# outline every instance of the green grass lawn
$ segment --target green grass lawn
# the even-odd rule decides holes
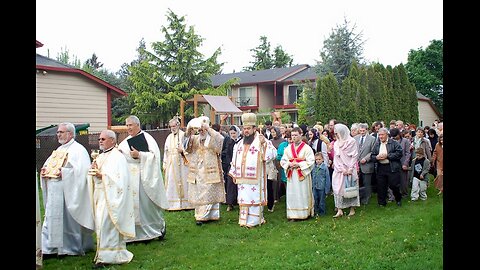
[[[142,243],[127,244],[127,248],[135,255],[130,264],[110,266],[109,269],[383,269],[443,269],[443,196],[437,196],[432,182],[428,189],[428,199],[424,201],[411,202],[405,198],[402,207],[397,207],[393,201],[383,208],[378,207],[375,194],[369,205],[357,208],[356,215],[350,218],[344,216],[338,219],[331,218],[334,214],[333,196],[327,196],[327,216],[302,221],[290,222],[286,220],[285,197],[275,206],[275,212],[263,211],[267,224],[250,229],[238,226],[238,207],[233,212],[227,212],[224,204],[221,209],[221,220],[196,226],[193,211],[166,212],[167,233],[165,239]],[[44,269],[91,269],[95,252],[91,251],[82,257],[51,258],[44,260]]]

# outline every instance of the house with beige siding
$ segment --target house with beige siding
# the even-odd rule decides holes
[[[430,126],[431,127],[434,121],[442,118],[442,116],[437,107],[433,104],[432,100],[417,92],[419,119],[418,126],[422,127],[426,126]]]
[[[89,123],[89,133],[97,133],[111,126],[112,120],[111,107],[111,103],[114,98],[125,96],[126,92],[102,80],[97,77],[82,70],[38,54],[36,54],[36,129],[47,127],[51,125],[56,125],[62,122],[71,122],[75,124]],[[37,41],[37,47],[44,45]]]

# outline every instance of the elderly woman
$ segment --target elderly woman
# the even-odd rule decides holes
[[[343,209],[349,207],[350,209],[348,216],[353,216],[355,212],[354,206],[360,206],[359,196],[351,198],[343,198],[345,187],[345,179],[351,176],[358,186],[358,176],[356,167],[357,165],[358,145],[355,139],[350,136],[350,131],[346,125],[338,123],[334,125],[334,135],[336,139],[334,145],[334,151],[333,168],[334,168],[332,180],[332,190],[333,190],[335,206],[338,210],[334,218],[343,216]]]

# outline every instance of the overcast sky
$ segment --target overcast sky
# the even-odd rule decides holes
[[[144,38],[148,46],[153,42],[164,41],[164,36],[161,30],[161,26],[168,26],[166,14],[169,8],[180,17],[185,16],[187,26],[194,26],[195,33],[205,39],[199,49],[207,59],[219,47],[223,50],[218,62],[224,62],[223,73],[239,72],[253,60],[251,49],[260,45],[260,36],[266,36],[272,49],[279,45],[294,59],[294,64],[308,64],[313,65],[319,60],[323,42],[337,25],[342,25],[345,17],[351,26],[355,25],[357,33],[362,33],[364,42],[364,56],[366,60],[394,66],[407,62],[408,52],[412,49],[426,48],[432,39],[443,39],[443,0],[408,0],[396,1],[374,0],[325,0],[243,0],[239,1],[217,0],[85,0],[78,1],[64,0],[36,0],[36,39],[45,45],[35,51],[40,54],[55,59],[60,51],[67,49],[71,56],[75,56],[83,62],[95,53],[104,67],[113,72],[118,71],[123,63],[129,63],[136,58],[136,50],[140,40]]]

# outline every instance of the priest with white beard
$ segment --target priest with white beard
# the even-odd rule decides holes
[[[50,255],[83,255],[94,248],[93,237],[94,224],[92,208],[90,197],[92,193],[92,185],[87,180],[87,175],[90,164],[90,157],[85,147],[75,140],[76,132],[75,126],[71,123],[65,122],[58,125],[57,133],[56,133],[58,141],[61,145],[55,150],[65,152],[68,154],[66,162],[60,170],[55,172],[56,177],[50,177],[51,175],[47,173],[47,166],[52,156],[45,162],[40,172],[45,214],[42,230],[42,253],[44,258]]]
[[[245,113],[242,115],[243,131],[243,137],[239,142],[234,145],[231,166],[229,173],[233,180],[238,186],[238,195],[237,199],[239,206],[239,226],[250,228],[265,223],[263,212],[263,208],[267,203],[266,161],[276,158],[276,150],[271,141],[267,140],[263,135],[257,132],[256,117],[255,113]]]
[[[180,128],[180,122],[177,117],[175,117],[169,121],[169,125],[171,132],[167,137],[165,141],[164,150],[163,167],[165,179],[166,196],[168,200],[169,206],[168,210],[176,210],[193,209],[193,208],[188,201],[188,185],[187,181],[188,169],[188,161],[185,156],[183,144],[184,143],[185,133]]]
[[[97,240],[97,247],[96,254],[94,259],[95,263],[94,268],[99,268],[111,264],[122,264],[130,262],[134,256],[126,247],[126,238],[135,238],[135,224],[133,196],[132,190],[130,185],[128,165],[127,161],[123,154],[115,147],[116,143],[116,135],[114,131],[110,130],[103,130],[99,137],[99,148],[103,151],[92,164],[93,173],[89,176],[89,180],[94,183],[93,205],[94,207],[95,225]]]

